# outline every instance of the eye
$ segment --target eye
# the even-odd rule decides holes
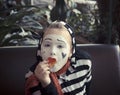
[[[56,46],[60,49],[65,48],[63,47],[65,46],[61,45]]]
[[[50,47],[50,44],[44,44],[44,47]]]

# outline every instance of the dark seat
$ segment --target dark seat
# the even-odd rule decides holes
[[[80,46],[80,49],[87,51],[91,56],[92,60],[92,73],[93,79],[91,85],[90,91],[90,95],[120,95],[120,61],[119,50],[119,46],[115,45],[82,45],[84,46]]]
[[[90,90],[90,95],[120,95],[120,67],[119,50],[119,46],[117,45],[105,45],[90,44],[86,45],[78,45],[79,48],[86,51],[91,55],[92,62],[92,72],[93,78]],[[36,47],[19,47],[13,48],[15,47],[9,48],[3,47],[5,48],[0,48],[0,95],[24,95],[24,89],[25,77],[24,79],[25,74],[28,70],[31,65],[35,63],[36,59]]]

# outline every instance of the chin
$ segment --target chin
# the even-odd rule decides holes
[[[50,71],[53,72],[57,72],[58,70],[51,68]]]
[[[60,70],[60,68],[58,68],[54,67],[49,70],[52,72],[56,72]]]

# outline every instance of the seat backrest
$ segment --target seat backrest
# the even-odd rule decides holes
[[[24,89],[25,77],[25,73],[27,72],[31,65],[35,63],[36,57],[35,59],[36,53],[36,47],[6,47],[2,48],[0,48],[0,95],[24,95]]]
[[[120,72],[119,51],[119,46],[113,45],[100,45],[92,44],[94,45],[89,44],[87,45],[77,45],[77,46],[79,49],[87,51],[91,56],[92,62],[92,72],[93,78],[90,89],[90,95],[120,95]],[[24,95],[24,93],[25,73],[27,72],[31,65],[35,63],[36,61],[36,53],[37,47],[11,47],[13,48],[6,47],[2,47],[4,48],[0,48],[0,95]]]
[[[117,45],[107,45],[95,44],[91,45],[90,44],[86,45],[78,45],[79,48],[86,51],[91,55],[92,63],[92,77],[93,75],[90,91],[90,95],[120,95],[120,63],[119,50],[119,46]]]

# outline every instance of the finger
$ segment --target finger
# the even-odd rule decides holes
[[[38,65],[40,68],[44,68],[49,66],[48,63],[48,61],[43,61],[38,64]]]
[[[41,65],[40,63],[40,65],[36,67],[35,72],[42,73],[43,72],[50,71],[50,69],[48,65]]]
[[[45,64],[47,65],[40,65],[35,68],[39,71],[45,71],[50,70],[50,69],[49,65]]]
[[[48,76],[50,73],[49,67],[48,69],[44,70],[46,69],[40,69],[42,70],[36,69],[35,71],[35,75],[39,77],[41,77]]]

